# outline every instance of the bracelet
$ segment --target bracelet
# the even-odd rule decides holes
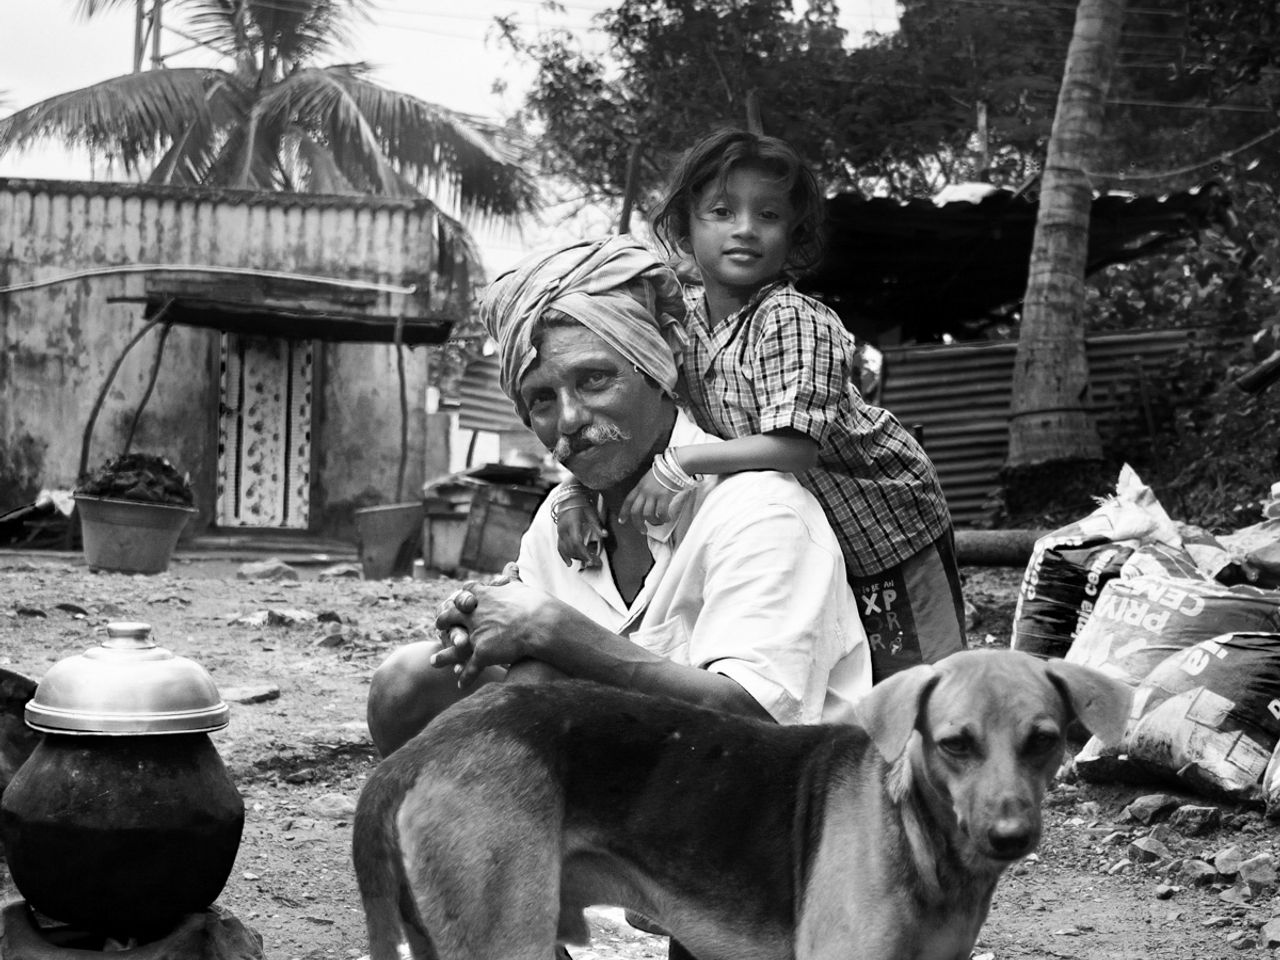
[[[552,522],[558,524],[560,514],[573,510],[586,508],[590,503],[590,493],[582,484],[575,482],[569,482],[564,484],[553,493],[550,510]]]
[[[653,459],[652,471],[655,479],[666,489],[672,493],[679,493],[692,487],[702,480],[702,476],[691,474],[684,470],[675,453],[675,449],[669,447]]]

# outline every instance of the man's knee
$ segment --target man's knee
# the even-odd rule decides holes
[[[430,656],[441,648],[437,641],[423,641],[404,645],[392,651],[372,675],[367,705],[367,720],[373,742],[382,755],[386,756],[415,735],[437,714],[461,698],[452,670],[431,667]]]
[[[456,677],[452,670],[433,667],[429,658],[442,647],[438,641],[422,641],[404,645],[393,650],[372,675],[367,705],[367,721],[371,737],[380,754],[385,757],[418,733],[438,714],[484,684],[502,679],[506,671],[496,667],[485,668],[476,682],[465,691],[458,690]]]

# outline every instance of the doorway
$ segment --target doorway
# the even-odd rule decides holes
[[[307,530],[310,518],[311,440],[314,357],[315,347],[312,341],[247,336],[236,333],[224,333],[221,338],[218,443],[217,525],[227,527]]]

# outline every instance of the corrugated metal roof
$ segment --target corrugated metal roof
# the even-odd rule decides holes
[[[11,177],[0,177],[0,191],[61,196],[114,197],[140,197],[180,201],[210,202],[237,205],[263,205],[275,207],[332,208],[354,208],[370,210],[394,210],[435,212],[439,207],[430,199],[419,197],[398,197],[298,193],[187,185],[180,186],[130,182],[53,180]]]
[[[799,283],[800,288],[830,305],[854,334],[874,342],[883,332],[900,327],[902,339],[933,342],[944,332],[960,336],[966,328],[979,329],[1021,301],[1025,293],[1038,208],[1037,193],[991,188],[985,197],[939,203],[928,199],[865,198],[855,192],[838,194],[827,201],[827,240],[823,264]],[[1211,181],[1189,190],[1154,197],[1115,193],[1094,196],[1090,218],[1086,272],[1150,255],[1165,246],[1188,239],[1212,225],[1231,232],[1230,197],[1221,185]]]

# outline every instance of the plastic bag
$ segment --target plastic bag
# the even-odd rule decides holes
[[[1120,744],[1107,747],[1092,737],[1074,759],[1079,776],[1092,781],[1168,781],[1204,794],[1236,800],[1256,800],[1262,796],[1264,775],[1280,737],[1280,633],[1232,633],[1199,642],[1165,658],[1137,687],[1130,721]]]

